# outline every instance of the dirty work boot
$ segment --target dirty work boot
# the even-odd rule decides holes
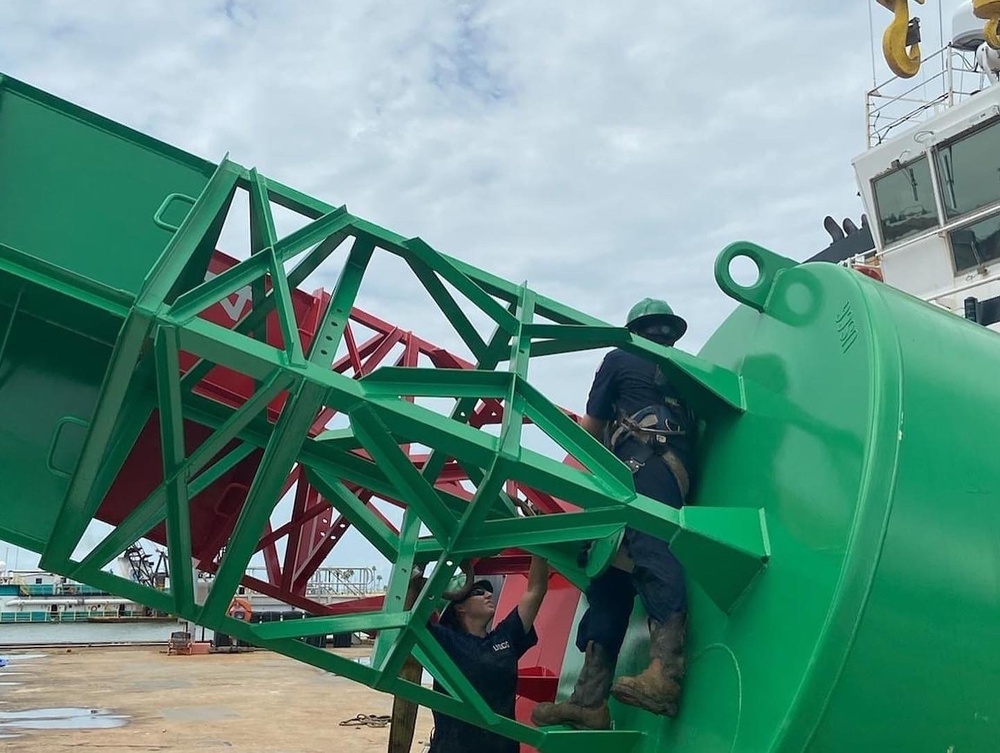
[[[610,693],[620,702],[641,708],[656,714],[672,717],[677,715],[681,689],[680,682],[685,672],[684,645],[687,617],[686,613],[676,613],[661,624],[650,620],[650,664],[644,672],[634,677],[621,677],[614,685]]]
[[[598,730],[610,728],[610,716],[607,703],[614,670],[614,661],[606,648],[592,641],[587,644],[584,663],[571,696],[565,703],[541,703],[535,706],[532,712],[532,721],[537,726],[568,724],[579,729],[591,729]]]

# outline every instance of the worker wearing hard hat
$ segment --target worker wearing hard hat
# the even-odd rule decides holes
[[[624,703],[670,717],[677,715],[684,669],[684,646],[687,617],[687,598],[683,569],[666,542],[642,532],[627,528],[617,564],[593,580],[586,592],[589,607],[579,623],[576,644],[586,657],[573,692],[567,702],[538,704],[531,715],[536,725],[568,724],[585,729],[609,729],[608,694]],[[607,354],[593,381],[582,426],[609,447],[633,472],[636,492],[680,509],[689,491],[696,423],[693,415],[654,361],[618,348]],[[631,332],[663,345],[672,346],[688,327],[665,301],[647,298],[635,305],[628,314],[626,325]],[[615,665],[627,631],[636,593],[640,598],[648,616],[650,633],[649,665],[641,675],[613,680]]]

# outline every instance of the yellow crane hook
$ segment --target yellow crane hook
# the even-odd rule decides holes
[[[908,45],[908,38],[910,31],[910,20],[908,0],[876,0],[881,5],[894,13],[894,19],[883,35],[883,54],[890,69],[898,76],[904,78],[913,77],[919,71],[921,60],[919,42],[915,41]],[[983,0],[983,4],[1000,6],[1000,0]],[[926,0],[915,0],[922,5]]]
[[[1000,0],[973,0],[973,10],[976,17],[986,20],[984,28],[985,40],[992,48],[1000,50]]]

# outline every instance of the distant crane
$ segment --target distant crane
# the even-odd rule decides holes
[[[127,548],[122,555],[129,568],[127,574],[133,581],[161,591],[166,588],[166,581],[169,576],[168,563],[166,552],[161,549],[157,550],[157,558],[155,564],[151,555],[145,551],[140,544],[134,543]]]

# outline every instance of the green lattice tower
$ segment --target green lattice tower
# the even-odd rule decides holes
[[[61,426],[80,435],[69,462],[56,463],[62,444],[53,438],[45,463],[65,476],[65,488],[35,489],[32,506],[11,507],[0,529],[3,538],[41,552],[43,567],[524,741],[544,751],[633,748],[642,737],[637,731],[589,733],[534,729],[494,715],[424,628],[459,560],[517,547],[543,556],[580,587],[610,557],[624,525],[651,531],[669,540],[691,576],[724,611],[731,608],[768,559],[762,514],[754,507],[699,507],[677,512],[636,493],[628,470],[527,381],[532,358],[617,345],[649,356],[665,368],[704,418],[738,415],[743,409],[741,382],[734,373],[674,349],[662,347],[437,251],[419,238],[405,238],[225,159],[215,166],[8,78],[1,80],[0,185],[18,196],[0,208],[0,262],[10,326],[45,298],[65,332],[115,343],[104,363],[75,341],[65,354],[103,373],[92,414]],[[394,565],[384,608],[376,612],[252,626],[225,615],[290,472],[298,463],[312,483]],[[329,370],[367,267],[376,252],[402,258],[478,361],[473,370],[381,368],[358,381]],[[198,604],[193,584],[188,501],[258,449],[264,454],[206,600]],[[158,410],[164,482],[82,558],[72,556],[152,412]],[[172,577],[168,592],[132,583],[104,570],[122,551],[165,521]],[[342,259],[342,270],[311,347],[303,348],[292,310],[291,291],[328,258]],[[250,257],[205,282],[205,274],[237,190],[249,194]],[[376,629],[381,634],[370,668],[298,641],[306,636]],[[217,365],[254,379],[254,395],[236,409],[204,397],[192,389]],[[510,478],[575,504],[580,512],[524,518],[503,489]],[[249,284],[255,303],[232,330],[198,317],[200,313]],[[348,490],[353,483],[408,505],[398,536]],[[531,421],[583,466],[580,470],[522,446],[522,422]],[[470,502],[434,487],[447,458],[455,458],[476,486]],[[505,414],[497,437],[466,424],[478,400],[501,399]],[[450,697],[397,678],[411,651],[450,692]],[[403,599],[414,565],[435,564],[416,604],[404,610]],[[308,434],[317,415],[327,407],[349,416],[350,428]],[[589,572],[576,569],[573,544],[591,538],[603,542]],[[307,224],[282,238],[275,230],[274,206],[300,214]],[[261,323],[273,311],[280,322],[283,348],[261,341]],[[184,445],[184,421],[211,428],[211,437],[193,449]],[[416,397],[451,398],[454,406],[446,416],[406,399]],[[434,450],[420,471],[400,448],[411,442]],[[470,323],[469,310],[488,317],[493,331],[485,337]],[[269,421],[264,408],[281,395],[287,397],[277,421]],[[180,353],[197,356],[198,364],[182,374]],[[54,184],[73,200],[51,198]],[[100,192],[85,190],[94,181],[105,181]]]

